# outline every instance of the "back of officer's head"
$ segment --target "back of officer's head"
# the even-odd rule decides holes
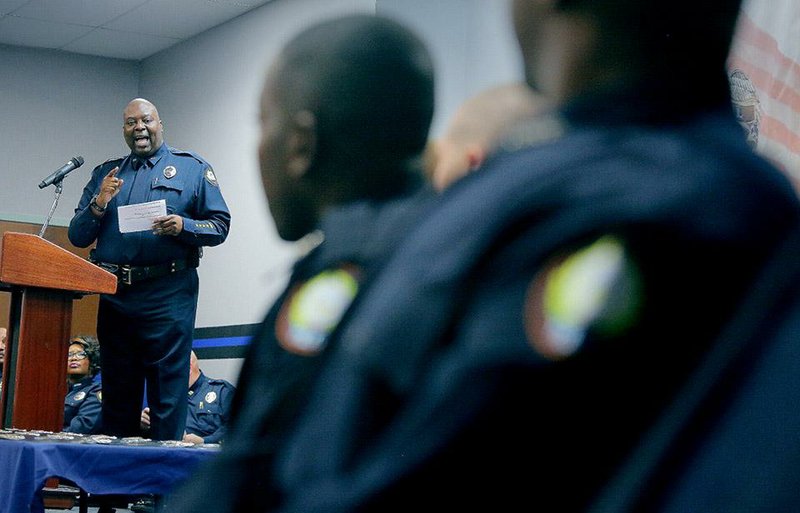
[[[620,43],[639,50],[642,63],[656,63],[660,60],[666,64],[665,73],[672,74],[676,69],[690,69],[701,71],[706,68],[724,66],[729,50],[740,7],[741,0],[709,0],[697,1],[681,0],[645,2],[638,0],[564,0],[565,8],[586,9],[595,14],[605,27],[603,42],[612,48]],[[670,70],[669,66],[676,66]]]
[[[285,47],[272,69],[274,101],[289,112],[308,111],[315,117],[316,140],[313,160],[308,171],[308,178],[327,179],[314,174],[337,174],[326,178],[349,182],[355,196],[379,198],[392,195],[400,182],[407,180],[403,172],[409,163],[419,157],[426,143],[434,105],[433,65],[426,47],[411,31],[394,21],[371,15],[350,15],[322,22],[299,33]]]
[[[515,29],[527,60],[546,58],[536,54],[537,46],[541,40],[541,14],[546,11],[549,19],[568,20],[593,27],[594,37],[589,48],[582,49],[590,58],[589,64],[607,72],[626,73],[636,80],[664,84],[665,90],[678,83],[677,95],[693,92],[704,95],[703,88],[714,88],[714,95],[727,88],[725,66],[742,0],[657,0],[653,1],[633,0],[514,0]],[[560,33],[562,39],[569,45],[569,38]]]

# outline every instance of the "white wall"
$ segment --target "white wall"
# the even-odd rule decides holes
[[[347,12],[366,12],[395,17],[417,31],[430,48],[437,68],[437,106],[432,133],[436,135],[460,102],[483,87],[522,77],[518,54],[510,26],[506,0],[275,0],[257,9],[143,61],[132,62],[36,49],[0,46],[0,108],[5,123],[0,138],[0,218],[43,222],[52,201],[53,188],[38,190],[40,180],[75,155],[83,155],[87,163],[64,181],[64,191],[52,224],[67,225],[92,168],[107,158],[128,153],[121,134],[121,110],[132,97],[144,96],[156,103],[164,123],[166,140],[170,145],[200,152],[214,167],[233,216],[229,239],[219,247],[207,248],[200,269],[201,278],[197,328],[257,323],[282,287],[295,254],[293,247],[277,239],[259,179],[256,151],[258,136],[258,98],[267,65],[286,40],[312,21]]]
[[[0,218],[7,220],[43,223],[54,199],[54,186],[39,190],[38,184],[47,176],[75,156],[83,156],[86,163],[63,180],[63,191],[51,224],[67,225],[93,167],[111,157],[129,153],[122,136],[122,109],[128,100],[136,96],[139,85],[139,66],[136,62],[74,54],[56,51],[0,45],[0,112],[3,118],[0,139]]]
[[[523,76],[523,66],[511,24],[510,3],[506,0],[376,0],[377,14],[396,18],[417,32],[430,49],[435,63],[437,75],[437,108],[431,130],[433,136],[438,135],[443,131],[448,119],[462,102],[482,89],[508,81],[521,80]]]

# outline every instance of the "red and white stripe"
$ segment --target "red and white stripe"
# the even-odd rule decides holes
[[[756,150],[774,162],[792,178],[800,189],[800,44],[800,4],[795,0],[745,0],[729,60],[729,70],[740,69],[746,74],[757,90],[760,114],[759,136]]]

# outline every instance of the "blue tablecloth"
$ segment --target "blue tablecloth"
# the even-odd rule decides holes
[[[68,479],[87,492],[93,494],[166,494],[188,477],[199,464],[215,455],[217,451],[214,447],[184,447],[172,446],[167,443],[133,439],[123,440],[118,439],[102,440],[95,437],[79,436],[72,439],[61,439],[61,434],[15,430],[0,430],[0,513],[43,512],[41,491],[48,477],[59,477]]]

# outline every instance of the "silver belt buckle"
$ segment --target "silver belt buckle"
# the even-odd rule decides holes
[[[102,262],[92,262],[96,265],[104,270],[113,274],[117,274],[118,269],[119,271],[119,266],[115,264],[111,264]]]
[[[131,265],[123,265],[119,267],[119,278],[121,282],[127,285],[131,285]]]

